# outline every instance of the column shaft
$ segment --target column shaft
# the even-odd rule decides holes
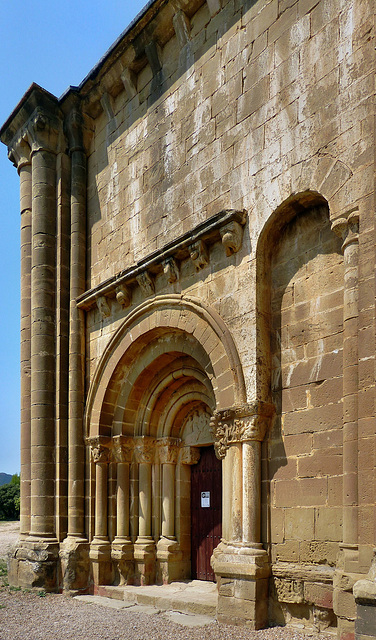
[[[55,154],[42,149],[35,152],[32,157],[32,260],[31,285],[31,465],[31,535],[43,537],[53,537],[55,532],[54,501],[54,487],[55,467],[54,462],[55,402],[55,286],[56,204],[55,199],[56,161]]]
[[[20,535],[28,535],[30,531],[30,492],[31,476],[30,459],[31,453],[30,449],[31,443],[31,320],[31,254],[32,194],[32,176],[30,164],[25,164],[19,169],[20,181],[21,229],[21,336],[20,344],[21,358],[21,473],[20,496]]]
[[[174,538],[175,534],[175,465],[166,463],[162,465],[162,489],[163,493],[162,502],[162,537]]]
[[[117,538],[129,538],[129,463],[118,463],[117,468]]]
[[[140,463],[139,466],[139,537],[151,537],[151,484],[152,466],[148,463]]]
[[[252,544],[260,542],[261,492],[261,442],[255,440],[242,443],[243,475],[243,496],[242,523],[243,542],[248,545],[252,546]]]
[[[107,470],[108,464],[99,462],[95,465],[96,471],[96,479],[95,502],[95,538],[107,539]]]

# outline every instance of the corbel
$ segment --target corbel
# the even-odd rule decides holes
[[[128,68],[125,68],[121,74],[121,79],[125,90],[129,99],[130,100],[137,96],[138,92],[137,91],[137,77],[135,73]]]
[[[145,271],[136,277],[136,279],[138,283],[144,294],[144,295],[149,296],[154,295],[155,291],[154,283],[151,277],[147,271]]]
[[[230,256],[235,253],[239,251],[242,245],[243,233],[243,226],[239,223],[235,221],[232,221],[220,228],[220,232],[222,243],[225,248],[226,256]]]
[[[177,282],[179,278],[179,270],[176,261],[172,258],[168,258],[163,264],[163,270],[165,274],[166,275],[167,275],[168,282],[172,284],[173,283]]]
[[[190,21],[188,17],[181,9],[178,9],[173,17],[173,25],[179,44],[180,48],[182,48],[190,42]]]
[[[107,125],[112,132],[116,127],[116,120],[114,110],[114,105],[112,96],[106,90],[101,97],[100,100],[101,105],[106,115],[107,119]]]
[[[131,302],[131,292],[129,288],[125,285],[121,285],[116,288],[116,299],[119,304],[124,308],[130,306]]]
[[[196,271],[199,271],[209,264],[209,259],[208,252],[205,244],[201,239],[190,246],[189,249],[190,257],[194,264]]]
[[[109,305],[105,296],[103,295],[104,296],[100,296],[96,299],[97,307],[102,318],[103,319],[108,317],[111,315],[111,311]]]
[[[157,44],[154,40],[150,42],[145,46],[145,53],[149,64],[152,70],[153,76],[155,76],[161,71],[162,67],[160,56]]]
[[[209,10],[211,17],[214,17],[221,9],[221,0],[206,0]]]

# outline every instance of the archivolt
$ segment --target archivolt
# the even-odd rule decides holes
[[[208,400],[214,394],[217,409],[222,409],[246,401],[245,383],[239,356],[231,334],[223,321],[217,313],[197,299],[176,295],[159,296],[142,304],[130,313],[108,344],[101,358],[89,389],[85,418],[86,435],[111,434],[113,424],[123,422],[125,410],[132,411],[131,395],[136,393],[134,382],[142,380],[139,396],[132,399],[136,402],[143,396],[145,410],[151,410],[157,399],[146,399],[148,384],[156,384],[155,364],[151,370],[150,363],[157,363],[159,371],[166,371],[159,382],[163,393],[163,376],[167,381],[169,366],[176,373],[172,384],[182,388],[179,396],[208,398],[207,406],[214,404]],[[175,402],[170,398],[160,405],[166,415],[170,415]],[[181,400],[176,405],[181,412]],[[212,389],[209,393],[208,382]],[[186,385],[186,394],[182,385]]]

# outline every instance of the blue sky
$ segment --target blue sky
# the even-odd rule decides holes
[[[143,7],[147,0],[89,0],[65,0],[61,3],[44,0],[1,0],[0,40],[0,123],[3,124],[32,82],[36,82],[59,98],[69,85],[78,85],[100,58]],[[6,147],[0,144],[0,316],[0,472],[13,473],[19,472],[19,409],[20,401],[19,360],[19,186],[17,171],[8,160]]]

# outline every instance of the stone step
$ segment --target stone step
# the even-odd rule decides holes
[[[96,591],[96,594],[101,596],[138,604],[151,605],[163,611],[176,611],[189,614],[197,614],[215,618],[218,598],[217,588],[214,583],[195,580],[189,582],[175,582],[168,585],[134,586],[99,586]]]

